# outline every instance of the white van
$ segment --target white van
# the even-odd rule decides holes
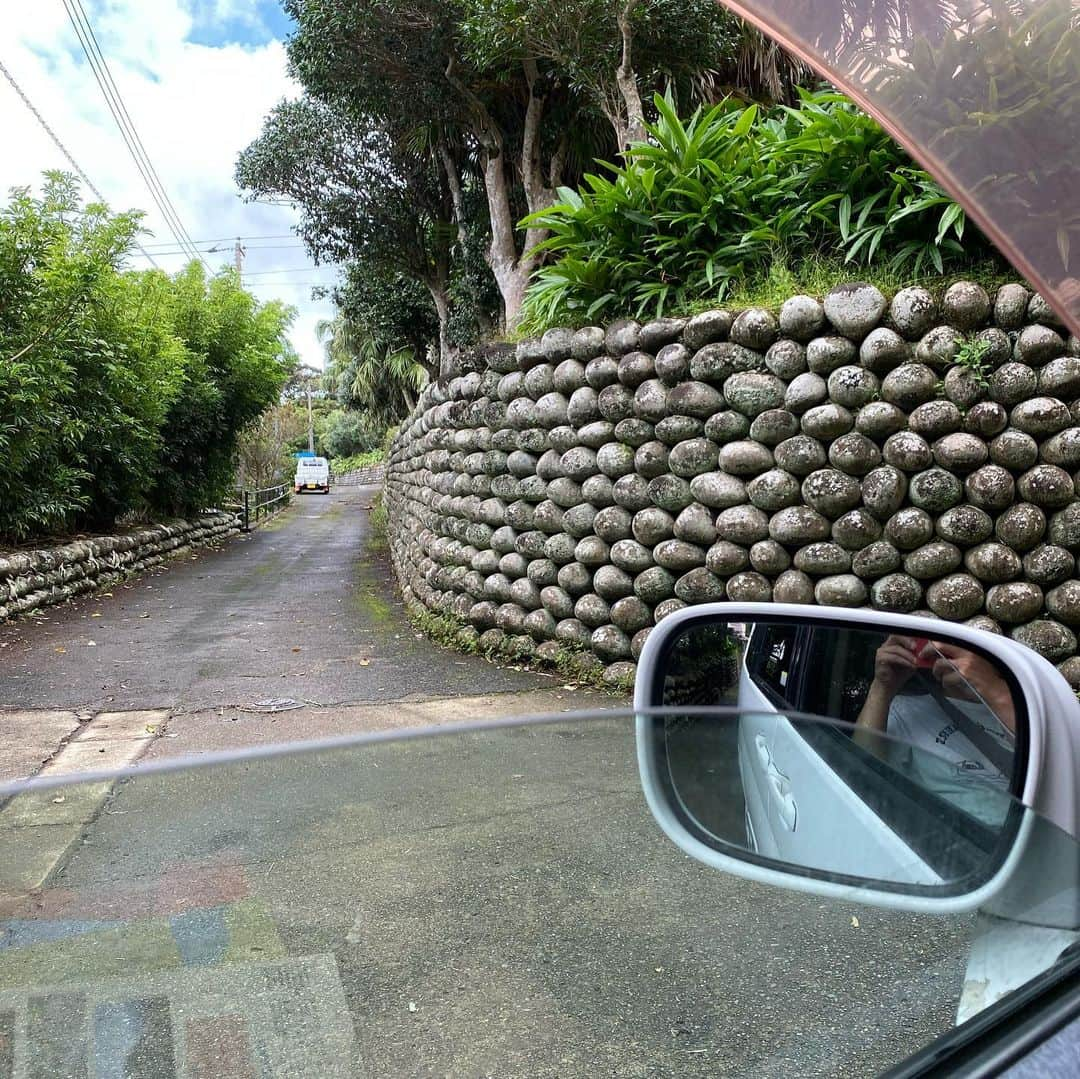
[[[322,493],[329,493],[330,485],[330,471],[327,459],[320,457],[303,457],[297,459],[297,464],[294,483],[295,491],[298,495],[306,491],[318,491]]]

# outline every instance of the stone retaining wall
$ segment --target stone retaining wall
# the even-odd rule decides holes
[[[60,546],[36,550],[0,551],[0,622],[35,609],[64,601],[106,586],[196,548],[239,533],[237,514],[213,510],[193,520],[176,520],[121,534],[80,539]]]
[[[386,483],[391,553],[405,599],[461,621],[461,637],[522,656],[552,659],[562,644],[591,649],[615,680],[629,675],[651,626],[677,607],[726,598],[824,604],[932,614],[1010,634],[1056,661],[1074,684],[1080,684],[1076,629],[1080,622],[1080,500],[1080,349],[1040,297],[1013,283],[990,295],[977,284],[961,281],[937,296],[922,288],[903,289],[889,301],[873,285],[840,285],[823,300],[793,296],[775,313],[758,308],[546,332],[542,339],[488,348],[482,368],[427,390],[393,444]]]

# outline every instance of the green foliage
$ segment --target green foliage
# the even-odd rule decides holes
[[[349,472],[373,468],[384,461],[386,455],[382,449],[375,449],[342,457],[334,458],[330,461],[331,470],[334,475],[341,475]]]
[[[984,361],[991,349],[991,342],[978,338],[968,338],[958,347],[954,359],[955,363],[965,368],[979,385],[985,390],[989,389],[989,377],[992,372],[991,366]]]
[[[729,99],[682,122],[669,99],[655,98],[659,120],[649,127],[650,142],[633,146],[623,167],[609,167],[609,175],[588,174],[582,190],[559,189],[560,202],[522,223],[551,230],[542,247],[553,259],[535,275],[525,301],[526,327],[532,331],[560,321],[662,313],[704,299],[716,300],[765,272],[779,250],[792,262],[828,255],[915,276],[933,269],[939,273],[994,255],[985,238],[966,227],[964,215],[925,171],[917,168],[879,126],[838,93],[801,91],[798,108],[745,106]]]
[[[77,184],[63,174],[49,173],[39,198],[25,188],[15,189],[0,218],[0,538],[18,540],[73,528],[107,526],[125,512],[185,512],[212,504],[230,484],[237,431],[274,400],[284,376],[286,311],[273,305],[261,306],[228,275],[207,284],[193,268],[172,279],[159,272],[125,272],[121,266],[139,231],[138,214],[110,214],[103,205],[81,206]]]
[[[365,413],[349,410],[338,409],[329,413],[320,424],[317,435],[317,443],[324,453],[331,458],[351,459],[356,455],[379,452],[385,429]]]

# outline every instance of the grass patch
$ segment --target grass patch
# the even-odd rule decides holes
[[[333,475],[340,475],[350,472],[372,468],[380,464],[385,460],[386,450],[382,448],[361,453],[330,459],[330,470]]]

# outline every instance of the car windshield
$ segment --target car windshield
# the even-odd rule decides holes
[[[758,1076],[865,1075],[892,1066],[956,1024],[973,945],[985,929],[982,912],[930,917],[833,902],[722,875],[683,854],[656,826],[644,802],[637,770],[633,716],[615,712],[488,729],[387,731],[320,748],[261,750],[214,763],[177,760],[167,739],[156,740],[140,773],[12,787],[0,818],[0,1071],[9,1076],[316,1075],[654,1074]],[[1077,844],[1039,821],[1046,849],[1075,856]],[[722,736],[743,718],[729,711],[695,717]],[[715,776],[711,796],[717,810],[730,793]]]

